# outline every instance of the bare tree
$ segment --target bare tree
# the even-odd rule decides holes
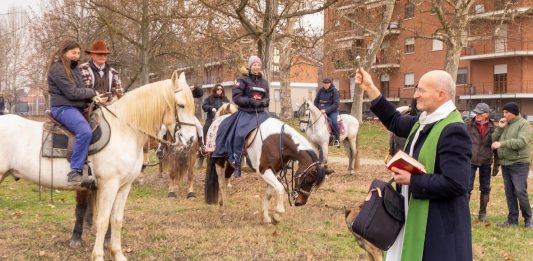
[[[23,87],[29,87],[25,80],[25,76],[28,72],[27,62],[29,58],[28,51],[30,44],[27,37],[28,35],[28,28],[29,18],[28,13],[21,9],[15,8],[8,9],[8,15],[0,20],[0,33],[2,40],[0,47],[0,89],[4,94],[4,98],[11,107],[9,110],[13,110],[14,106],[17,102],[20,91]]]

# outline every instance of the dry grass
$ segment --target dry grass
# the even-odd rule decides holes
[[[386,179],[388,175],[384,168],[379,166],[363,166],[362,171],[353,176],[346,175],[345,166],[332,164],[337,173],[329,177],[321,188],[312,194],[307,205],[302,207],[288,207],[280,225],[261,224],[260,203],[266,184],[254,174],[244,172],[242,178],[232,181],[229,204],[225,209],[203,203],[203,174],[197,173],[195,185],[198,195],[196,200],[185,200],[185,191],[180,191],[177,199],[166,199],[168,177],[159,178],[156,174],[156,167],[149,168],[142,184],[135,184],[128,200],[122,238],[123,251],[130,260],[365,260],[367,255],[356,244],[354,238],[346,228],[343,207],[354,207],[362,200],[371,181],[375,177]],[[0,187],[0,260],[87,260],[91,254],[94,235],[90,233],[84,237],[84,245],[79,249],[70,249],[67,244],[74,221],[74,194],[70,192],[54,192],[55,205],[49,205],[49,190],[43,194],[43,201],[39,201],[37,186],[23,181],[15,182],[9,177]],[[520,227],[506,229],[495,227],[495,223],[503,221],[507,213],[501,175],[493,178],[493,192],[488,211],[489,224],[473,223],[473,244],[475,260],[528,260],[533,244],[533,232]],[[372,138],[366,140],[367,148],[362,157],[367,158],[381,154],[383,143],[373,136],[383,131],[378,125],[365,130]],[[474,221],[478,208],[479,195],[476,190],[472,198],[472,218]],[[529,179],[529,187],[533,187],[533,179]]]

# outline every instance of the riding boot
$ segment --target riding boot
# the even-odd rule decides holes
[[[240,168],[236,168],[233,173],[233,176],[236,178],[240,178],[241,176],[241,172]]]
[[[335,147],[340,148],[340,142],[339,133],[335,131],[334,130],[335,141],[334,139],[333,146],[337,146]]]
[[[480,208],[479,213],[478,220],[482,222],[487,222],[486,213],[487,206],[490,199],[490,194],[481,194],[480,197]]]

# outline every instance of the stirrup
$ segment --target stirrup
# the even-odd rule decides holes
[[[340,148],[340,144],[339,140],[335,139],[333,142],[333,146],[338,147],[336,148]]]

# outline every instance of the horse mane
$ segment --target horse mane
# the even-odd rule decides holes
[[[174,87],[170,79],[147,84],[126,93],[121,99],[119,99],[114,103],[108,106],[110,110],[114,112],[118,119],[129,124],[132,127],[140,130],[146,133],[156,136],[157,131],[161,126],[162,117],[167,109],[176,107],[176,100],[174,92],[175,85]]]
[[[188,85],[184,84],[180,84],[178,81],[179,86],[181,90],[175,93],[176,99],[178,104],[183,105],[188,112],[194,115],[195,113],[194,97],[190,88]],[[182,85],[186,85],[187,86],[180,86]]]

